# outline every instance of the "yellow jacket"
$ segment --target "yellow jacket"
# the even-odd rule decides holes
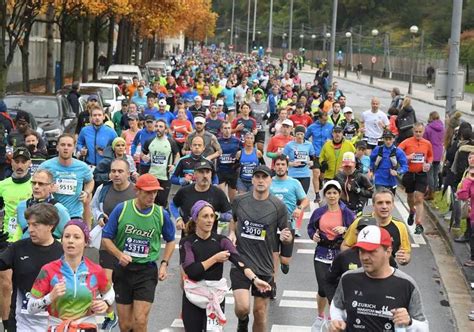
[[[343,139],[341,147],[337,151],[334,147],[334,144],[332,140],[326,141],[323,146],[320,153],[319,162],[322,167],[324,161],[327,163],[327,168],[324,174],[324,179],[334,179],[334,178],[342,163],[343,154],[346,152],[355,152],[354,145],[350,141]]]

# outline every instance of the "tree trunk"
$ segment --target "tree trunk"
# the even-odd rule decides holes
[[[29,38],[31,30],[31,24],[27,24],[29,25],[25,28],[23,43],[19,44],[20,52],[21,50],[22,68],[22,77],[23,83],[22,81],[23,91],[26,92],[30,92],[31,87],[30,83],[29,74]]]
[[[83,51],[82,72],[82,82],[88,82],[89,74],[89,63],[90,35],[90,31],[91,23],[90,16],[86,16],[85,18],[84,16],[83,27],[83,34],[84,42]]]
[[[66,62],[65,64],[66,59],[65,57],[66,41],[66,37],[64,25],[60,30],[60,39],[61,37],[60,46],[60,61],[61,65],[60,78],[60,86],[64,85],[66,66]]]
[[[133,24],[131,24],[128,20],[127,25],[127,45],[133,46],[133,40],[134,33],[133,28]],[[131,63],[132,49],[133,48],[129,47],[127,49],[127,56],[124,61],[123,64],[129,64]]]
[[[135,54],[134,63],[135,65],[139,65],[140,57],[140,37],[138,27],[137,28],[135,32],[134,50]]]
[[[116,16],[112,15],[109,19],[109,25],[107,43],[107,66],[106,71],[113,62],[113,41],[115,26],[115,17]]]
[[[98,67],[99,47],[99,40],[101,21],[101,17],[97,17],[94,19],[93,40],[93,80],[97,80],[98,78]]]
[[[125,55],[125,54],[127,47],[125,47],[126,43],[126,38],[127,32],[126,25],[126,19],[122,18],[119,23],[119,29],[117,43],[115,59],[116,59],[116,63],[120,63],[118,64],[124,63]]]
[[[155,46],[157,42],[156,33],[154,33],[153,36],[150,47],[149,46],[150,50],[150,55],[149,59],[152,60],[154,58],[155,52]]]
[[[73,73],[73,81],[79,81],[81,77],[81,71],[82,49],[82,35],[83,31],[82,24],[82,19],[80,16],[78,20],[77,19],[75,46],[74,66]]]
[[[141,65],[144,65],[148,60],[148,53],[149,38],[144,38],[142,43],[141,52],[142,56],[140,62]]]
[[[8,67],[6,60],[6,52],[5,48],[6,42],[6,32],[5,28],[7,19],[6,12],[6,1],[0,1],[0,98],[3,98],[5,96],[6,90]]]
[[[54,6],[50,4],[47,10],[47,20],[48,22],[46,26],[47,46],[46,72],[46,93],[52,93],[54,88],[54,27],[52,22],[54,18]]]

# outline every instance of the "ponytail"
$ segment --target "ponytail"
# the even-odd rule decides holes
[[[185,229],[184,231],[186,236],[192,235],[196,233],[196,223],[193,219],[189,219],[189,220],[186,224]]]

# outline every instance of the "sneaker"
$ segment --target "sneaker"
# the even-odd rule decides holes
[[[470,239],[464,234],[458,237],[454,238],[454,241],[458,243],[464,243],[469,242]]]
[[[414,217],[415,213],[414,212],[410,212],[408,217],[407,220],[407,224],[410,226],[412,226],[414,222]]]
[[[296,238],[300,238],[301,236],[301,234],[299,230],[295,230],[295,236]]]
[[[289,265],[281,263],[280,265],[282,273],[284,274],[288,274],[290,267]]]
[[[247,316],[244,320],[238,319],[238,321],[237,332],[248,332],[249,316]]]
[[[270,298],[271,300],[275,300],[276,298],[277,291],[277,287],[276,283],[272,283],[274,284],[270,286],[272,286]]]
[[[417,224],[415,228],[415,230],[414,234],[422,234],[424,231],[424,229],[422,225],[421,224]]]
[[[467,267],[474,267],[474,260],[469,260],[465,261],[463,265]]]
[[[316,193],[315,196],[314,203],[319,203],[321,202],[321,198],[319,193]]]
[[[116,313],[114,316],[114,319],[108,318],[110,317],[105,317],[105,318],[101,326],[101,330],[108,331],[112,331],[113,328],[117,326],[118,322],[118,317]]]

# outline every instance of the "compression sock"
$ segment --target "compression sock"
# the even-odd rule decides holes
[[[5,332],[8,330],[8,320],[2,320],[3,325],[4,329]]]

